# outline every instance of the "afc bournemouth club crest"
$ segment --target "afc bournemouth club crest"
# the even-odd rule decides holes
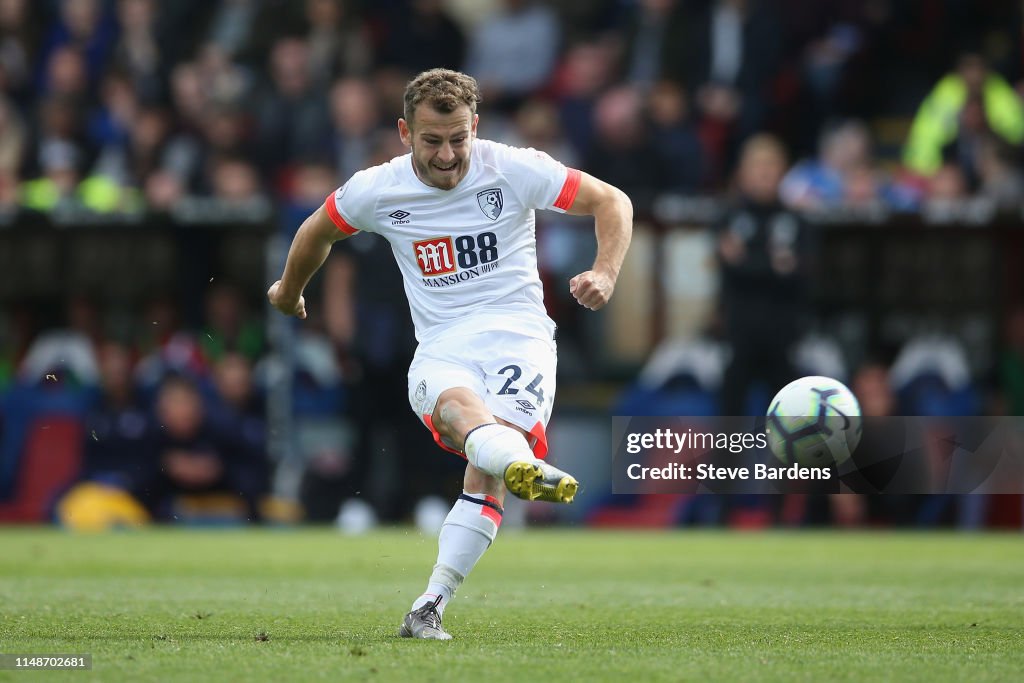
[[[492,188],[480,192],[476,195],[479,207],[486,217],[493,221],[497,220],[502,211],[503,205],[503,198],[501,189],[497,188]]]

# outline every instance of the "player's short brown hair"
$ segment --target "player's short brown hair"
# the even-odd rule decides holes
[[[440,68],[435,68],[421,73],[408,83],[404,95],[404,117],[407,124],[411,125],[416,108],[422,104],[426,104],[440,113],[450,113],[462,105],[468,106],[472,113],[476,112],[478,102],[482,100],[476,79],[458,71]]]

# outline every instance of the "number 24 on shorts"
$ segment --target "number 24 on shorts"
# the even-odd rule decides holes
[[[518,381],[522,375],[522,371],[520,367],[516,365],[508,365],[497,372],[507,376],[506,382],[497,393],[499,395],[515,395],[519,393],[519,389],[512,385]],[[544,393],[540,385],[543,380],[543,374],[538,373],[530,383],[525,387],[525,391],[534,396],[538,406],[543,405],[544,401]]]

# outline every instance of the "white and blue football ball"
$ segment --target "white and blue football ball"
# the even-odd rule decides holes
[[[808,376],[791,382],[781,389],[771,401],[767,414],[766,429],[769,448],[780,461],[787,465],[796,464],[812,467],[828,467],[842,464],[848,460],[860,441],[862,429],[862,422],[859,404],[852,392],[842,383],[832,378],[820,376]]]

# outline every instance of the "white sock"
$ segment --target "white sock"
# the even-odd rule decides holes
[[[442,613],[458,588],[495,538],[502,519],[503,510],[495,498],[481,493],[468,493],[464,492],[456,502],[443,523],[439,538],[438,558],[431,575],[426,590],[412,605],[413,611],[441,596],[438,610]]]
[[[469,462],[479,469],[499,479],[503,478],[506,470],[511,463],[524,460],[531,461],[535,458],[526,440],[521,433],[509,427],[495,423],[482,425],[471,430],[467,436],[464,449]]]

